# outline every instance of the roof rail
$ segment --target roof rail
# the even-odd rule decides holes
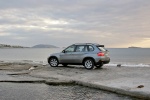
[[[104,45],[102,45],[95,43],[76,43],[72,45],[89,45],[87,44],[91,45],[95,45],[100,47],[104,47]]]

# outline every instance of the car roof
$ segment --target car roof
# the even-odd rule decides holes
[[[95,45],[99,47],[104,47],[104,45],[102,45],[95,43],[76,43],[72,45]]]

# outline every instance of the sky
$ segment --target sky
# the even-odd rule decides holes
[[[76,43],[95,43],[104,44],[108,48],[125,48],[131,46],[135,46],[147,48],[150,48],[150,0],[0,0],[0,44],[5,44],[27,46],[32,46],[38,44],[51,44],[60,47],[64,47]]]

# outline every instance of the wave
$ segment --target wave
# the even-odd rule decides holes
[[[109,67],[113,66],[111,67],[118,67],[116,66],[121,67],[150,67],[150,64],[141,64],[143,63],[137,64],[129,64],[125,63],[127,64],[122,64],[110,63],[111,64],[106,64],[106,66],[111,66]]]

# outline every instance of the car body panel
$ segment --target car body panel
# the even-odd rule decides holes
[[[92,58],[94,61],[95,65],[98,64],[103,63],[105,64],[110,62],[109,51],[104,48],[104,45],[95,44],[91,43],[77,43],[79,44],[74,44],[69,46],[65,49],[62,52],[58,53],[51,54],[48,58],[49,59],[51,57],[56,57],[58,60],[60,65],[61,64],[65,64],[63,63],[70,64],[82,64],[84,59],[87,58]],[[104,56],[100,56],[96,55],[100,52],[104,53]],[[77,48],[80,47],[82,48]],[[92,49],[91,51],[89,50]]]
[[[70,53],[64,53],[60,55],[60,59],[59,57],[61,63],[70,63],[74,61],[75,57],[74,57],[72,52]]]

